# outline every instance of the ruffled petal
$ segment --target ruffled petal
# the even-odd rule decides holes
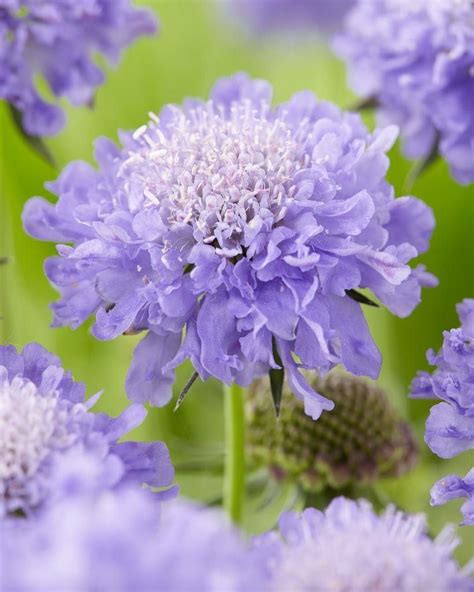
[[[162,406],[170,401],[172,394],[172,387],[174,380],[174,371],[165,367],[175,356],[181,344],[181,333],[170,333],[163,335],[158,335],[150,331],[140,342],[135,350],[132,362],[126,378],[126,392],[131,400],[142,403],[149,402],[153,405]]]

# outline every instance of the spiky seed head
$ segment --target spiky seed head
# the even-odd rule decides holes
[[[417,445],[409,424],[402,420],[390,402],[385,391],[372,382],[340,372],[334,372],[323,378],[312,377],[311,382],[316,391],[335,402],[335,410],[323,413],[316,423],[304,413],[303,403],[292,396],[286,387],[283,393],[280,416],[276,419],[268,383],[262,379],[255,382],[249,391],[246,403],[247,435],[248,454],[252,461],[259,466],[267,465],[277,479],[295,480],[306,492],[318,492],[326,487],[341,488],[353,484],[368,484],[380,477],[398,476],[406,472],[415,464],[417,457]]]

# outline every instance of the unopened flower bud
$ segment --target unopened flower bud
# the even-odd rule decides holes
[[[367,484],[380,477],[399,476],[412,467],[417,459],[417,445],[409,425],[401,419],[391,404],[385,391],[372,382],[336,371],[323,379],[315,378],[311,381],[314,389],[336,403],[333,411],[323,413],[316,423],[304,413],[303,403],[294,397],[285,389],[283,394],[280,416],[276,418],[269,387],[264,380],[256,381],[250,390],[246,404],[247,432],[247,446],[250,459],[257,465],[267,465],[277,478],[296,481],[305,491],[316,492],[326,487],[339,488],[354,484]]]

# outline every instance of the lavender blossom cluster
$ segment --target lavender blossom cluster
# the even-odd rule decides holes
[[[185,592],[196,590],[243,592],[255,588],[264,590],[264,574],[240,536],[217,511],[204,509],[183,501],[168,501],[177,491],[171,486],[174,474],[167,449],[162,443],[116,442],[122,435],[141,422],[146,413],[141,405],[133,405],[118,418],[88,411],[99,396],[84,401],[84,387],[63,370],[58,359],[38,344],[31,343],[20,354],[11,346],[0,346],[0,562],[2,591],[43,592],[47,590],[99,590],[119,592],[142,590]]]
[[[44,511],[48,505],[83,489],[115,489],[131,483],[169,489],[168,494],[173,495],[172,485],[174,474],[167,447],[161,442],[142,443],[134,442],[117,442],[120,438],[143,421],[147,411],[141,405],[133,404],[118,417],[114,418],[102,413],[92,413],[88,410],[95,404],[100,393],[86,401],[84,385],[74,381],[70,374],[61,367],[58,358],[36,343],[31,343],[19,354],[13,346],[0,346],[0,518],[21,514],[28,517]]]
[[[102,491],[97,494],[85,493],[79,496],[69,496],[40,516],[38,520],[18,525],[18,521],[0,521],[0,554],[3,568],[2,581],[5,591],[26,592],[38,592],[49,590],[127,592],[175,592],[206,591],[246,592],[250,590],[264,590],[264,574],[242,539],[216,510],[204,509],[184,501],[171,501],[161,505],[151,492],[128,486],[118,491]]]
[[[355,375],[378,376],[382,356],[373,341],[354,289],[369,288],[390,311],[404,318],[420,301],[421,286],[437,283],[421,266],[412,269],[408,263],[426,250],[434,224],[431,208],[413,197],[394,198],[394,190],[385,177],[390,162],[386,154],[398,135],[394,126],[369,133],[358,115],[345,112],[305,91],[275,108],[271,105],[271,85],[241,74],[217,82],[208,101],[186,100],[182,106],[170,105],[132,134],[121,134],[122,148],[103,138],[97,141],[95,155],[99,170],[83,162],[70,163],[58,180],[47,187],[60,198],[55,205],[39,197],[28,201],[23,216],[26,231],[36,238],[57,242],[59,255],[46,261],[46,275],[61,294],[61,300],[53,305],[55,326],[69,325],[75,328],[95,314],[94,335],[99,339],[113,339],[119,335],[147,331],[135,352],[126,385],[130,399],[162,406],[170,400],[175,368],[189,358],[202,379],[212,376],[225,383],[248,385],[257,377],[283,365],[292,391],[305,402],[305,411],[315,419],[334,404],[314,391],[300,371],[301,366],[325,373],[339,363]]]
[[[305,30],[316,31],[329,34],[340,29],[343,23],[345,16],[354,4],[356,0],[226,0],[233,15],[240,20],[250,29],[259,32],[291,32]]]
[[[427,356],[429,363],[437,368],[431,375],[426,372],[419,372],[412,384],[412,397],[421,398],[434,398],[443,401],[432,407],[426,426],[425,441],[433,452],[442,458],[447,459],[474,448],[474,299],[465,299],[457,308],[462,327],[444,332],[443,346],[438,353],[429,350]],[[463,479],[455,475],[448,475],[436,483],[431,492],[432,504],[437,505],[458,498],[468,498],[461,508],[464,518],[464,524],[474,525],[474,466]]]
[[[357,93],[364,97],[374,97],[379,103],[379,120],[381,124],[394,123],[400,126],[404,143],[404,151],[409,158],[428,158],[436,148],[447,161],[455,178],[465,184],[474,182],[474,36],[474,2],[470,0],[360,0],[347,18],[345,30],[335,41],[335,50],[348,62],[351,85]]]
[[[59,132],[65,121],[64,113],[60,107],[43,98],[43,93],[38,90],[37,76],[44,78],[52,94],[58,98],[65,97],[72,105],[83,105],[92,103],[95,90],[104,80],[104,74],[94,60],[95,54],[100,54],[112,63],[117,63],[122,50],[140,36],[154,33],[156,29],[156,20],[150,12],[133,8],[128,0],[64,0],[59,1],[15,0],[0,0],[0,98],[10,103],[22,116],[22,125],[28,134],[35,136],[49,136]]]
[[[279,531],[272,531],[256,538],[253,544],[253,553],[266,568],[269,592],[328,592],[366,592],[370,590],[381,592],[473,592],[474,580],[467,572],[463,571],[452,557],[452,552],[458,543],[449,528],[443,530],[434,541],[426,533],[426,523],[423,515],[408,515],[389,507],[379,517],[373,510],[370,504],[363,500],[357,502],[340,497],[333,500],[324,512],[309,508],[299,515],[294,512],[285,513],[280,517]]]

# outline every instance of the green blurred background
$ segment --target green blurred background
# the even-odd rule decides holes
[[[276,102],[287,99],[293,92],[311,88],[318,96],[348,108],[355,100],[347,88],[344,66],[333,57],[327,47],[313,38],[251,38],[243,29],[226,19],[223,9],[210,0],[150,0],[144,3],[157,13],[162,27],[158,37],[142,39],[126,51],[117,69],[107,69],[107,81],[97,94],[94,110],[67,108],[68,124],[62,134],[47,142],[60,169],[74,158],[92,161],[92,143],[101,134],[117,139],[117,130],[136,128],[145,122],[149,111],[158,112],[165,103],[182,101],[185,96],[206,97],[215,79],[242,70],[272,82]],[[442,331],[458,325],[454,305],[464,297],[474,295],[474,188],[460,186],[450,177],[445,163],[438,162],[416,182],[411,192],[426,201],[435,211],[437,225],[430,251],[421,259],[440,280],[440,287],[424,292],[423,302],[409,319],[394,318],[382,309],[367,311],[373,334],[385,357],[380,383],[390,390],[394,404],[413,422],[419,438],[422,455],[419,467],[401,479],[382,482],[378,489],[407,511],[428,511],[431,530],[436,533],[445,522],[459,522],[459,502],[436,508],[429,507],[429,487],[441,476],[450,473],[465,474],[474,463],[472,452],[451,461],[438,460],[422,442],[423,430],[430,403],[408,400],[408,385],[418,369],[426,369],[425,350],[441,345]],[[42,185],[59,173],[29,149],[11,124],[6,105],[0,103],[0,225],[0,256],[9,255],[11,262],[0,268],[0,340],[20,347],[34,339],[60,356],[77,380],[85,381],[90,395],[104,388],[105,392],[97,408],[116,415],[125,408],[124,379],[137,338],[127,336],[112,342],[97,342],[85,326],[77,330],[48,328],[52,317],[47,305],[57,297],[42,272],[44,259],[55,252],[54,245],[34,241],[23,233],[20,217],[24,202],[32,195],[48,195]],[[150,440],[158,438],[167,441],[177,468],[177,481],[185,495],[209,501],[219,498],[222,480],[219,470],[188,470],[187,464],[204,465],[222,460],[222,397],[218,383],[196,384],[178,413],[172,413],[173,404],[163,409],[151,409],[145,423],[129,436],[133,439]],[[292,502],[292,492],[287,488],[267,507],[248,499],[245,525],[250,533],[270,527],[281,509]],[[389,175],[398,195],[406,193],[405,180],[411,167],[394,147],[391,154],[392,164]],[[462,545],[456,554],[464,560],[473,555],[474,528],[459,528]],[[189,365],[179,370],[176,386],[176,394],[192,372]]]

